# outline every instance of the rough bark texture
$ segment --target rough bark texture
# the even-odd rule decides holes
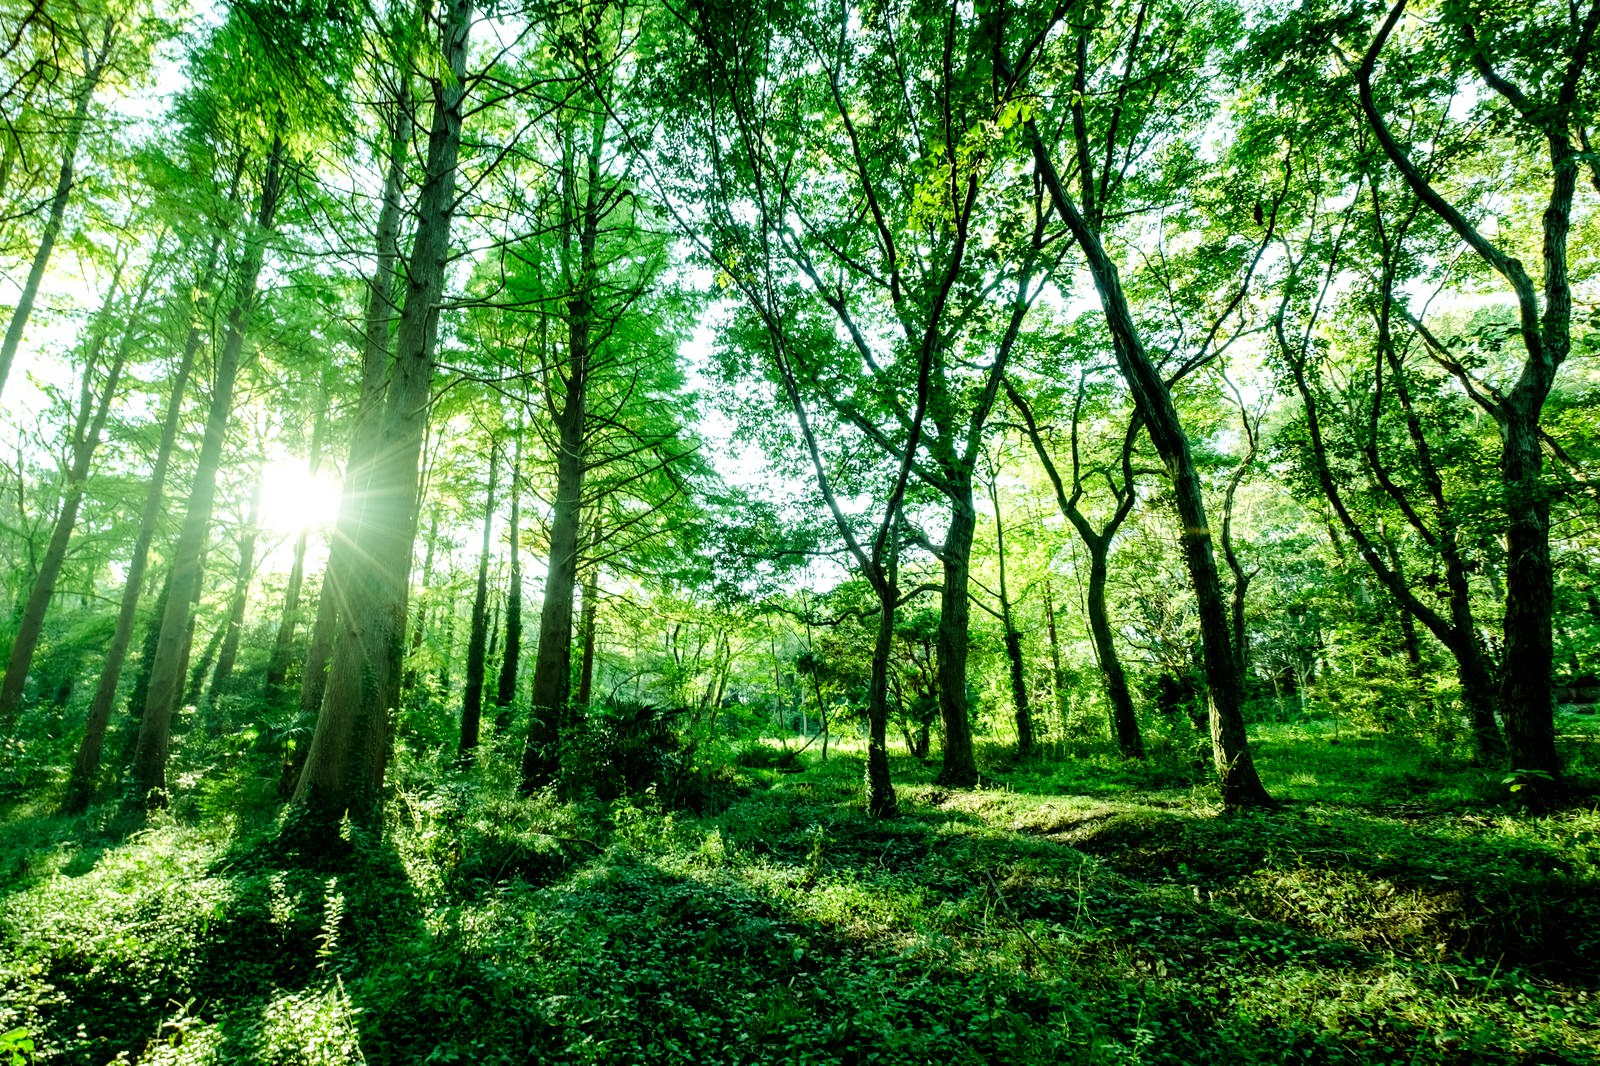
[[[421,455],[433,376],[439,309],[449,257],[462,119],[461,105],[472,10],[471,0],[448,0],[442,11],[442,56],[446,69],[434,81],[434,101],[424,182],[417,201],[417,226],[407,272],[407,290],[395,340],[395,363],[384,406],[380,444],[374,455],[361,531],[364,561],[341,594],[338,635],[323,704],[294,797],[296,829],[315,840],[331,841],[343,816],[369,826],[379,823],[390,728],[387,698],[396,691],[406,615],[407,588],[414,537]]]
[[[224,341],[213,372],[212,397],[185,517],[172,564],[172,583],[163,618],[132,767],[135,802],[147,806],[164,806],[168,742],[182,687],[182,665],[194,604],[199,595],[203,576],[203,556],[210,524],[221,454],[232,409],[232,398],[264,257],[266,237],[273,227],[281,189],[281,173],[285,148],[281,139],[275,139],[267,159],[253,230],[247,237]]]
[[[1108,575],[1107,543],[1089,545],[1090,571],[1086,597],[1089,628],[1105,683],[1110,710],[1110,727],[1123,758],[1142,759],[1144,755],[1142,739],[1126,675],[1116,644],[1106,605],[1106,591]]]

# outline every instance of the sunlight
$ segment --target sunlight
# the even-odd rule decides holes
[[[302,460],[283,459],[269,463],[262,471],[261,521],[264,528],[286,534],[329,527],[337,520],[342,485],[331,473],[310,474]]]

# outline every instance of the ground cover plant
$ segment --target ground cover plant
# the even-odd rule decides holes
[[[1481,803],[1485,775],[1400,750],[1381,734],[1348,733],[1331,748],[1317,729],[1283,725],[1262,732],[1282,810],[1223,813],[1210,778],[1176,759],[1131,769],[1101,742],[1068,760],[1016,763],[1005,751],[987,750],[979,788],[950,792],[910,759],[895,765],[902,813],[890,821],[867,817],[859,743],[797,773],[745,769],[714,813],[676,811],[645,795],[607,801],[518,795],[511,769],[403,766],[383,835],[350,828],[338,853],[295,853],[277,842],[272,808],[166,814],[131,832],[102,815],[63,818],[16,805],[6,813],[0,1026],[14,1061],[31,1063],[770,1062],[1231,1062],[1584,1063],[1600,1057],[1600,813],[1583,807],[1537,818]],[[1391,776],[1365,787],[1330,786],[1372,760]],[[1573,737],[1575,760],[1592,766],[1600,736]]]

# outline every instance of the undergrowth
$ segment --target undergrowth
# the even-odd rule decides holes
[[[398,766],[383,837],[353,834],[339,857],[308,857],[278,849],[271,805],[228,811],[221,796],[131,830],[99,813],[68,819],[15,807],[0,841],[0,1063],[929,1063],[1589,1063],[1600,1059],[1600,813],[1581,807],[1538,819],[1496,805],[1489,776],[1364,733],[1330,737],[1264,728],[1258,757],[1284,810],[1225,815],[1187,752],[1167,752],[1141,766],[1099,753],[1019,764],[992,752],[982,789],[956,793],[932,785],[933,766],[896,762],[902,815],[884,823],[865,818],[857,751],[792,761],[746,751],[717,814],[675,810],[652,795],[610,800],[518,796],[511,766],[488,757],[467,774],[418,763]]]

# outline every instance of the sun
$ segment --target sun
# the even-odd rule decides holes
[[[268,463],[262,470],[260,514],[263,527],[283,534],[294,534],[331,527],[337,519],[340,505],[341,485],[338,479],[327,473],[310,474],[303,461],[284,459]]]

